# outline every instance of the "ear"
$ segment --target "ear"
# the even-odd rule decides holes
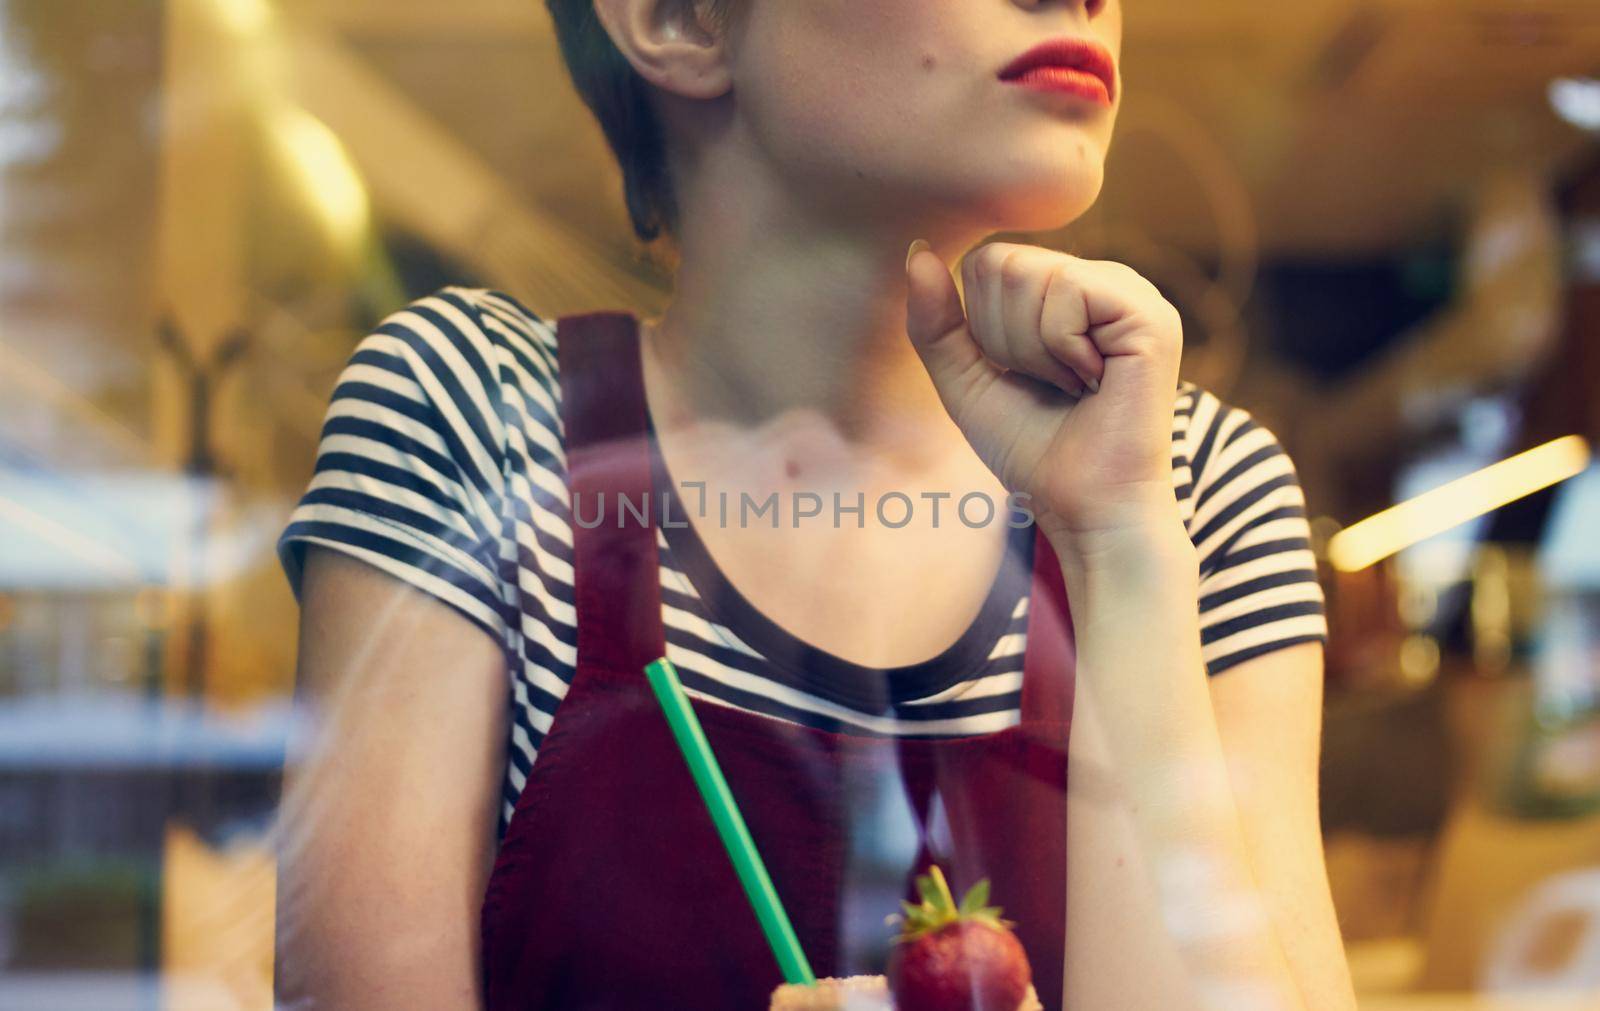
[[[704,11],[705,0],[594,0],[596,15],[618,49],[641,77],[661,90],[689,98],[710,99],[725,94],[732,85],[727,63],[726,36],[715,28]]]

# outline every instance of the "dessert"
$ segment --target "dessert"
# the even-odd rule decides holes
[[[818,979],[816,986],[781,984],[773,994],[770,1011],[917,1011],[913,1006],[898,1007],[889,992],[887,978],[881,975],[860,975],[851,977]],[[1016,1011],[1042,1011],[1042,1007],[1030,983]]]
[[[773,992],[769,1011],[892,1011],[894,1006],[889,993],[886,977],[879,975],[859,975],[841,978],[820,978],[815,986],[796,984],[782,984]]]
[[[978,881],[957,905],[940,868],[931,866],[929,875],[917,877],[921,904],[901,903],[905,914],[888,918],[903,925],[889,959],[887,974],[818,979],[817,985],[783,984],[774,991],[768,1011],[1041,1011],[1025,951],[996,906],[990,907],[988,879]]]

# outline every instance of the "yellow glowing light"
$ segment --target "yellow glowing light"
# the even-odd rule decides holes
[[[370,203],[364,183],[342,143],[325,124],[305,110],[286,104],[275,111],[271,119],[272,133],[307,203],[314,209],[335,242],[348,249],[356,248],[368,229],[370,218]]]
[[[209,0],[224,29],[237,36],[244,37],[258,35],[269,27],[273,18],[273,11],[268,0]]]
[[[1341,571],[1357,571],[1414,544],[1582,472],[1590,461],[1590,448],[1583,437],[1569,434],[1447,483],[1341,530],[1328,543],[1328,561]]]
[[[1399,652],[1399,670],[1405,682],[1414,686],[1425,685],[1437,675],[1439,669],[1440,651],[1437,640],[1427,634],[1412,634],[1403,639]]]

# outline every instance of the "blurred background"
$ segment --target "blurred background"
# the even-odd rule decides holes
[[[501,287],[545,316],[616,306],[654,313],[667,296],[666,264],[633,240],[604,141],[566,82],[542,2],[511,0],[0,0],[0,1008],[270,1008],[273,872],[267,842],[292,715],[297,610],[270,548],[307,479],[332,382],[358,339],[387,312],[446,283]],[[1158,284],[1186,315],[1186,376],[1254,414],[1288,446],[1305,488],[1331,624],[1322,798],[1330,876],[1365,1009],[1600,1007],[1600,476],[1591,448],[1600,433],[1600,3],[1556,0],[1127,0],[1126,93],[1103,200],[1071,229],[1029,240],[1130,263]]]

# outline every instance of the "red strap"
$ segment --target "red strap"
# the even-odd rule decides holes
[[[1076,653],[1074,628],[1058,558],[1053,548],[1043,535],[1035,531],[1032,585],[1029,602],[1022,691],[1020,704],[1022,720],[1070,723],[1073,706]]]
[[[665,654],[656,537],[654,526],[647,419],[636,317],[629,312],[607,311],[561,317],[557,322],[557,344],[569,487],[572,497],[574,586],[579,662],[626,672],[641,672],[645,664]],[[624,496],[636,512],[624,509]]]

